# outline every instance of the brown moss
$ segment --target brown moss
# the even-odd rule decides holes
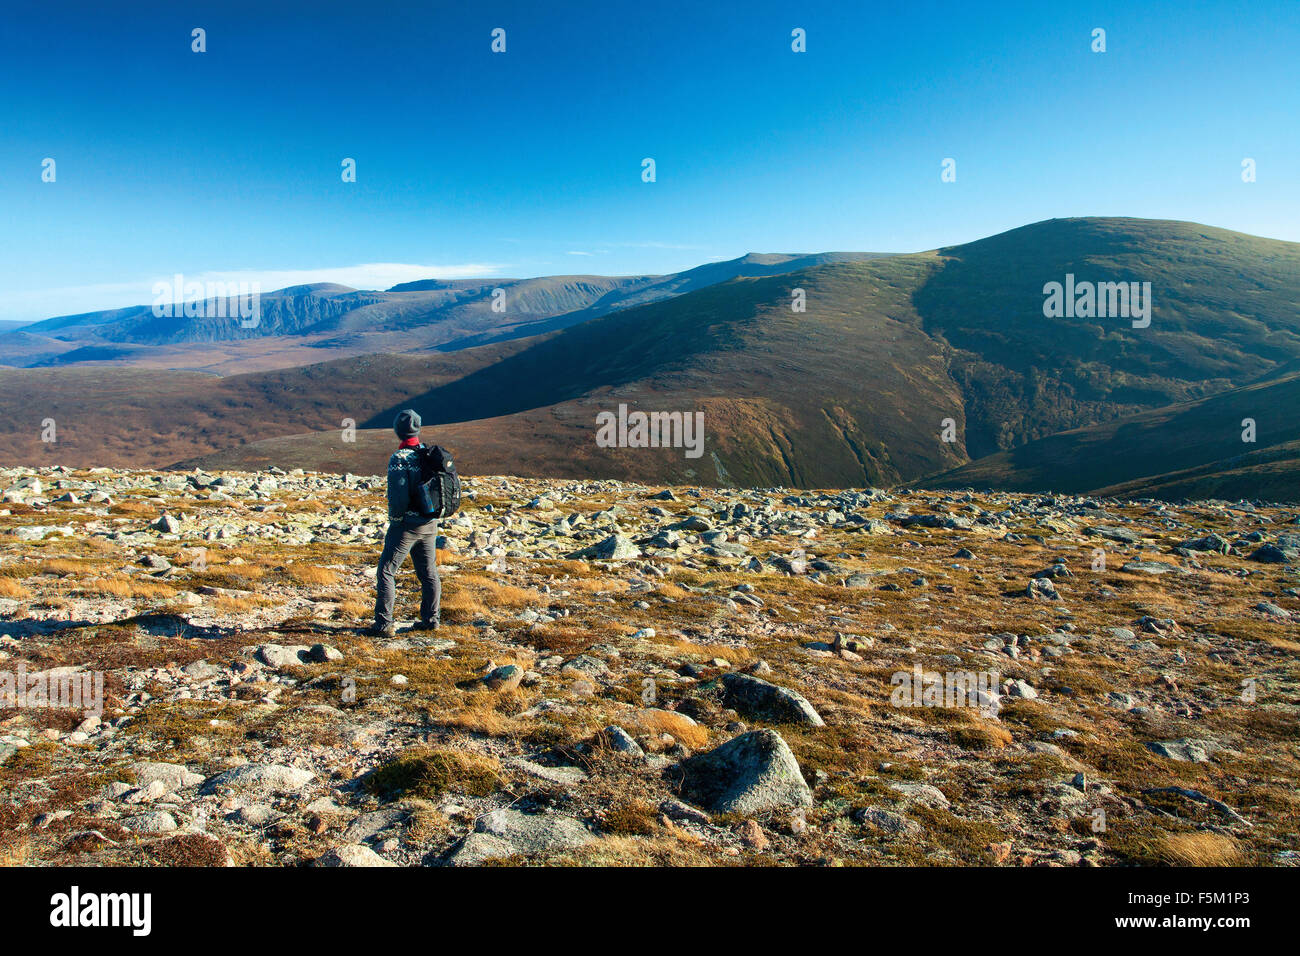
[[[620,801],[611,806],[605,815],[601,825],[607,833],[619,835],[649,835],[657,829],[657,810],[644,800],[634,798]]]
[[[493,758],[452,750],[417,747],[402,751],[368,776],[364,784],[367,791],[390,799],[401,796],[431,798],[452,790],[474,796],[486,796],[502,785],[499,763]]]

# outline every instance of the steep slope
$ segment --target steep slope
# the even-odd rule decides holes
[[[932,256],[921,255],[821,266],[769,278],[737,279],[666,301],[623,311],[566,329],[505,360],[405,402],[436,424],[518,415],[544,435],[562,421],[582,437],[558,456],[576,456],[600,473],[621,473],[623,459],[694,480],[758,485],[887,483],[963,457],[960,447],[937,441],[942,418],[961,418],[961,396],[945,372],[945,348],[922,333],[909,294],[936,265]],[[634,449],[622,455],[595,446],[595,416],[602,411],[617,412],[619,404],[648,411],[703,413],[708,452],[701,460],[644,455]],[[396,406],[381,411],[366,424],[380,428],[390,423]],[[792,312],[793,289],[804,289],[808,311]]]
[[[1244,499],[1277,502],[1300,502],[1300,440],[1278,444],[1229,459],[1197,467],[1109,486],[1096,490],[1099,495],[1127,498],[1155,498],[1172,501],[1179,501],[1209,498],[1233,501]]]
[[[1291,373],[1193,402],[1165,407],[1092,427],[1070,430],[977,460],[959,468],[920,481],[928,487],[994,487],[1007,490],[1140,495],[1167,498],[1266,498],[1272,500],[1300,500],[1300,418],[1294,413],[1300,406],[1300,373]],[[1247,432],[1247,420],[1254,423],[1253,432]]]
[[[919,289],[914,300],[929,333],[959,349],[952,371],[967,398],[967,448],[977,458],[1053,433],[1203,396],[1247,382],[1280,363],[1300,357],[1300,244],[1265,239],[1192,223],[1126,219],[1062,219],[1033,224],[963,246],[939,250],[945,266]],[[1149,328],[1137,329],[1125,318],[1046,318],[1043,312],[1045,283],[1064,282],[1068,273],[1080,280],[1150,282],[1153,306]]]
[[[1117,220],[1063,220],[1041,223],[965,246],[871,262],[818,266],[766,280],[735,280],[664,302],[575,326],[510,358],[410,401],[433,422],[462,422],[547,409],[552,417],[589,419],[621,402],[658,410],[708,409],[713,423],[714,480],[747,483],[884,483],[910,479],[968,454],[1063,428],[1119,418],[1228,389],[1300,355],[1300,246],[1182,223]],[[1082,279],[1151,282],[1154,304],[1150,328],[1134,328],[1129,318],[1048,319],[1043,316],[1043,284],[1071,273]],[[790,312],[792,289],[805,289],[807,313]],[[956,442],[941,441],[942,422],[950,417],[958,431]],[[367,423],[378,428],[391,419],[392,407]],[[1126,454],[1116,444],[1116,472],[1122,478]]]

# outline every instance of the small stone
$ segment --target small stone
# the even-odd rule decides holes
[[[199,785],[205,778],[181,765],[162,762],[138,762],[131,767],[138,786],[146,788],[156,782],[161,783],[167,792]]]
[[[566,556],[569,560],[582,559],[625,560],[639,558],[642,554],[635,544],[624,534],[615,534],[596,544],[571,553]]]
[[[277,669],[300,666],[306,662],[306,655],[309,649],[305,646],[298,645],[292,646],[284,646],[276,644],[263,644],[258,647],[256,653],[258,659],[266,665]]]
[[[950,805],[947,797],[937,788],[930,784],[918,783],[890,783],[889,788],[911,800],[936,809],[946,809]]]
[[[756,820],[744,820],[738,827],[738,832],[742,842],[748,848],[757,852],[761,852],[768,848],[769,842],[761,826]]]
[[[133,832],[145,834],[152,834],[170,832],[177,829],[178,825],[174,817],[168,812],[155,810],[124,819],[121,823],[123,827]]]
[[[1036,577],[1030,579],[1025,592],[1026,596],[1036,600],[1053,601],[1062,600],[1051,578],[1047,577]]]
[[[1152,742],[1147,742],[1143,745],[1155,754],[1175,761],[1199,763],[1209,761],[1218,748],[1217,744],[1209,740],[1191,739],[1184,738],[1179,740]]]
[[[616,725],[610,725],[605,728],[604,732],[612,749],[623,756],[636,759],[644,758],[645,754],[640,745],[622,728]]]
[[[887,834],[898,836],[920,832],[921,828],[919,824],[894,811],[876,807],[866,807],[855,811],[852,815],[854,820],[864,825]]]
[[[497,809],[478,818],[473,832],[466,836],[447,860],[453,866],[475,865],[493,859],[517,855],[531,856],[544,852],[577,848],[594,840],[592,834],[576,819],[558,814],[530,814],[511,809]]]
[[[150,527],[164,533],[175,534],[181,532],[181,524],[177,518],[168,514],[164,513]]]
[[[277,819],[278,815],[269,804],[256,803],[243,806],[234,812],[231,816],[234,821],[246,826],[257,827],[264,827]]]
[[[155,779],[146,786],[131,791],[122,798],[124,802],[130,804],[138,804],[154,801],[166,795],[167,789],[161,780]]]
[[[354,844],[331,849],[317,859],[313,865],[321,867],[395,867],[398,865],[385,859],[370,848],[360,845]]]
[[[502,694],[518,688],[524,677],[523,669],[513,664],[507,664],[493,669],[483,679],[483,683],[490,689]]]

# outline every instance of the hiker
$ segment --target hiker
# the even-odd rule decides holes
[[[436,548],[439,520],[422,514],[413,507],[412,493],[421,480],[419,433],[422,423],[419,413],[406,408],[397,415],[393,428],[401,443],[389,460],[387,476],[388,525],[377,573],[377,593],[374,623],[368,631],[371,635],[392,637],[395,633],[393,618],[395,595],[395,575],[410,553],[421,585],[420,621],[415,627],[420,630],[436,630],[440,623],[441,586],[437,567]]]

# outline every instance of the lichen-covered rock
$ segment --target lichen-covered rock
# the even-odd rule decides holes
[[[764,729],[741,734],[712,750],[684,760],[673,772],[679,779],[682,797],[712,812],[750,814],[786,807],[812,807],[811,791],[803,777],[797,761],[783,738],[773,730]]]
[[[594,837],[577,819],[559,814],[531,814],[511,809],[500,809],[480,817],[476,822],[474,831],[467,835],[450,855],[447,862],[454,866],[467,866],[514,855],[531,856],[547,852],[576,848],[593,841]]]
[[[299,792],[316,776],[308,770],[271,764],[246,764],[213,776],[202,787],[205,793],[226,789],[254,793]]]
[[[783,722],[799,723],[815,727],[824,726],[824,721],[810,703],[799,693],[750,675],[729,673],[722,676],[725,702],[741,713],[754,718]]]

